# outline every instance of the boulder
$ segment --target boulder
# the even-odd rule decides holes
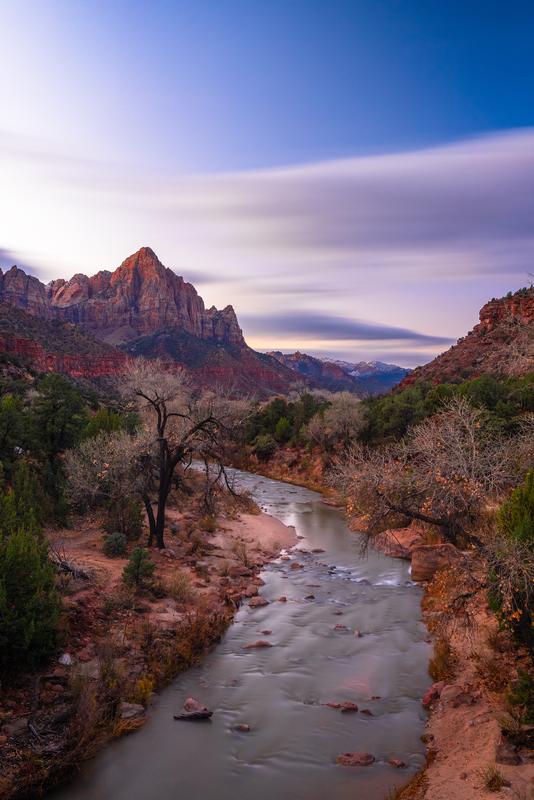
[[[135,720],[143,718],[145,715],[145,710],[144,706],[140,704],[123,702],[119,707],[119,716],[121,720]]]
[[[330,702],[323,704],[326,706],[334,709],[339,710],[343,713],[358,712],[358,706],[354,703],[350,701],[344,701],[342,702]]]
[[[424,694],[422,699],[422,703],[425,708],[429,708],[432,704],[434,702],[439,699],[441,692],[445,685],[444,681],[440,681],[433,684]]]
[[[250,726],[247,724],[239,724],[235,726],[234,730],[235,730],[239,732],[250,732],[251,730]]]
[[[375,762],[375,757],[369,753],[363,752],[347,752],[337,757],[336,763],[340,765],[353,767],[358,766],[368,766]]]
[[[403,760],[395,758],[390,758],[392,759],[388,759],[387,763],[391,766],[397,769],[406,768],[407,765]]]
[[[181,720],[201,720],[210,719],[214,713],[204,706],[197,700],[194,698],[188,698],[185,702],[181,713],[177,715],[174,715],[174,719]]]
[[[265,640],[258,640],[258,641],[244,645],[244,649],[256,649],[272,647],[271,643]]]
[[[287,598],[286,596],[282,596],[278,598],[278,602],[284,603],[287,602]]]
[[[452,708],[456,708],[462,705],[473,705],[476,701],[470,690],[470,687],[458,684],[451,684],[443,687],[440,693],[440,702],[446,705],[450,705]]]
[[[460,561],[462,557],[461,552],[453,545],[449,543],[444,544],[428,545],[419,545],[412,550],[411,571],[411,578],[415,581],[427,581],[431,580],[437,571]]]
[[[255,596],[250,600],[249,605],[251,608],[255,608],[262,607],[268,605],[268,601],[264,598],[260,596]]]

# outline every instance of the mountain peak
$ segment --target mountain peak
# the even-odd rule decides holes
[[[119,344],[166,329],[176,329],[200,338],[244,347],[244,340],[233,308],[206,310],[202,299],[191,284],[187,283],[172,270],[164,266],[150,247],[144,246],[126,258],[114,272],[101,271],[91,277],[79,273],[67,280],[61,279],[50,282],[47,286],[15,267],[0,276],[0,300],[47,319],[59,319],[80,325],[101,340],[114,344]]]

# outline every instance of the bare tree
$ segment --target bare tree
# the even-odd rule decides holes
[[[508,344],[506,356],[502,361],[502,370],[505,375],[514,376],[520,376],[525,374],[534,370],[534,327],[530,324],[526,324],[510,312],[502,324],[502,330],[505,340]]]
[[[483,412],[474,408],[463,398],[454,398],[445,405],[442,411],[415,427],[405,440],[394,444],[373,448],[357,445],[351,448],[346,458],[336,468],[332,478],[336,485],[341,485],[347,494],[350,510],[368,515],[370,532],[377,532],[413,519],[440,527],[446,538],[455,543],[460,535],[473,539],[468,532],[491,496],[495,496],[514,479],[518,469],[516,453],[513,442],[496,436],[486,426]]]
[[[306,427],[305,434],[307,439],[325,449],[331,449],[337,445],[348,446],[355,440],[365,424],[364,415],[359,398],[349,392],[340,392],[326,395],[322,394],[328,401],[329,405],[323,410],[315,414]]]
[[[224,441],[239,417],[240,405],[214,393],[197,396],[192,390],[183,374],[167,367],[160,362],[136,360],[130,363],[122,383],[122,395],[135,403],[141,416],[146,432],[153,437],[154,446],[150,453],[151,457],[145,466],[151,481],[151,491],[147,491],[143,497],[149,524],[149,543],[164,548],[165,510],[171,488],[180,484],[184,475],[176,467],[188,468],[196,454],[202,452],[205,457],[220,461],[224,455]]]

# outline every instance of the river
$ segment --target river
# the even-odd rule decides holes
[[[242,606],[220,644],[196,667],[178,677],[158,698],[142,731],[115,742],[82,769],[72,782],[48,796],[57,800],[299,800],[384,800],[393,786],[400,785],[423,764],[425,751],[420,738],[426,721],[420,698],[430,683],[427,671],[429,648],[420,610],[421,590],[411,582],[407,563],[370,551],[362,557],[357,534],[349,532],[340,512],[322,502],[319,493],[247,473],[235,472],[239,487],[248,490],[262,509],[297,529],[299,549],[324,549],[320,554],[291,552],[291,561],[277,560],[261,573],[265,583],[260,592],[271,604],[255,610]],[[211,722],[176,722],[173,717],[188,696],[194,696],[215,711]],[[336,756],[347,751],[370,751],[377,762],[365,768],[336,766]],[[350,700],[373,714],[343,713],[322,704]],[[244,644],[268,638],[273,647],[246,651]],[[402,759],[409,766],[399,771],[386,762],[390,758]],[[234,730],[239,723],[251,726],[248,734]],[[294,560],[304,565],[303,569],[290,569]],[[281,595],[287,596],[287,603],[276,602]]]

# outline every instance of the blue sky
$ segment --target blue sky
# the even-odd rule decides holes
[[[483,300],[525,284],[534,256],[532,178],[534,171],[534,8],[530,2],[331,0],[195,0],[191,2],[78,2],[71,0],[0,0],[3,68],[0,72],[0,178],[2,182],[0,264],[26,263],[46,279],[115,266],[140,245],[150,245],[166,264],[195,282],[208,304],[234,303],[250,343],[259,347],[300,348],[346,357],[384,357],[410,364],[424,361],[472,325]],[[362,338],[353,324],[347,337],[332,338],[342,321],[361,323]],[[394,338],[394,328],[418,332],[420,339]],[[302,332],[281,322],[295,311]],[[368,338],[369,325],[381,327],[381,336]]]

